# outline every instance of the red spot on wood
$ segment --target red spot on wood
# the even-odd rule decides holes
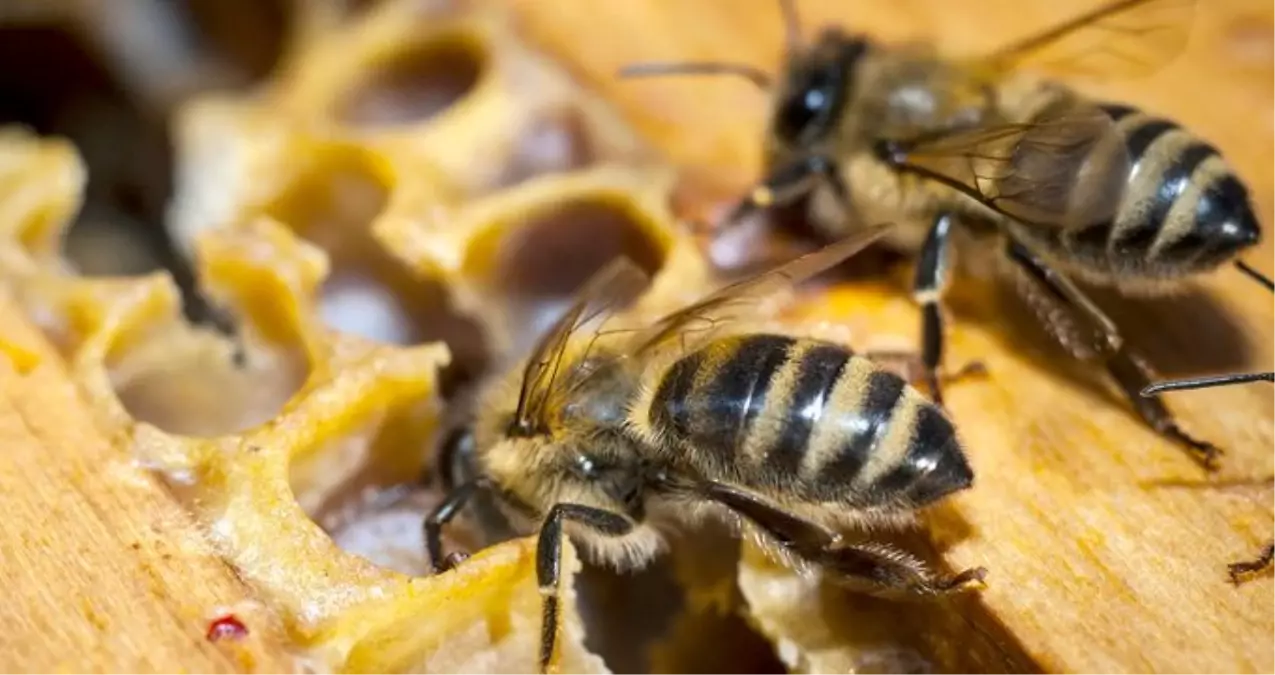
[[[225,639],[239,640],[247,636],[249,631],[245,625],[234,615],[225,615],[214,620],[209,625],[206,636],[209,641],[216,642]]]

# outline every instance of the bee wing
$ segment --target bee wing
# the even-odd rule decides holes
[[[1105,3],[1094,10],[1041,32],[1010,44],[978,59],[984,68],[1001,75],[1020,69],[1040,69],[1056,76],[1074,76],[1090,78],[1116,78],[1145,76],[1156,72],[1182,52],[1188,41],[1195,8],[1195,0],[1114,0]]]
[[[991,209],[1025,223],[1079,229],[1109,221],[1116,214],[1131,165],[1125,142],[1112,117],[1096,106],[1073,100],[1043,111],[1031,122],[994,125],[938,132],[908,140],[883,142],[881,155],[896,168],[949,185]]]
[[[892,228],[890,223],[867,228],[813,252],[770,270],[724,287],[695,303],[661,318],[653,325],[635,334],[630,343],[629,354],[640,355],[687,334],[697,334],[697,341],[701,341],[726,324],[755,309],[756,303],[767,295],[798,284],[844,261],[868,246]]]
[[[522,429],[537,428],[542,420],[546,405],[553,393],[573,386],[575,379],[584,375],[575,371],[564,373],[562,367],[563,356],[573,337],[593,321],[606,318],[619,307],[634,299],[648,281],[647,275],[628,258],[619,258],[595,273],[577,294],[570,307],[537,342],[528,359],[524,370],[518,404],[515,413],[515,424]]]

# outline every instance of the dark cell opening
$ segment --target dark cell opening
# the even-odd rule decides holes
[[[195,292],[194,272],[189,262],[177,253],[164,227],[165,211],[172,189],[172,149],[168,128],[171,101],[153,101],[153,92],[132,89],[123,70],[141,59],[162,58],[164,53],[131,48],[116,35],[103,34],[101,42],[90,38],[95,30],[123,30],[144,33],[156,28],[179,49],[193,48],[199,60],[213,59],[230,66],[233,82],[247,84],[268,75],[282,52],[291,17],[283,0],[186,0],[139,13],[140,20],[159,20],[169,9],[176,23],[114,27],[48,24],[0,27],[0,59],[8,66],[0,70],[0,124],[21,124],[44,136],[58,136],[72,141],[89,171],[83,206],[69,229],[65,253],[72,263],[85,274],[106,276],[143,274],[158,269],[168,269],[183,292],[186,315],[197,322],[209,320],[209,307]],[[192,93],[215,84],[193,77],[184,89]],[[98,47],[125,50],[124,54],[106,54]]]
[[[483,331],[474,321],[454,311],[445,288],[438,282],[423,278],[385,250],[371,235],[370,225],[385,206],[389,190],[365,159],[356,153],[337,152],[315,166],[275,201],[266,211],[327,252],[331,270],[321,289],[320,310],[327,323],[337,329],[391,344],[410,345],[444,340],[452,351],[452,364],[442,378],[447,392],[481,373],[487,358]]]
[[[71,228],[68,254],[76,265],[90,274],[135,274],[173,265],[180,284],[189,285],[191,273],[173,258],[162,222],[164,206],[171,187],[170,143],[161,117],[145,112],[125,91],[113,73],[107,70],[87,45],[69,31],[54,26],[0,27],[0,61],[8,65],[0,70],[0,124],[24,125],[40,135],[66,137],[77,147],[88,169],[88,180],[84,206]]]
[[[513,296],[536,300],[562,298],[573,294],[595,273],[618,256],[627,256],[649,275],[657,273],[663,263],[664,253],[662,245],[653,239],[622,204],[598,199],[567,202],[552,206],[534,215],[530,221],[512,229],[501,245],[494,281],[497,287]]]
[[[365,75],[366,79],[353,87],[337,105],[336,115],[339,120],[358,126],[388,126],[426,121],[444,111],[461,99],[477,84],[486,66],[486,53],[475,43],[466,37],[455,35],[420,43],[371,66]]]
[[[247,83],[261,80],[273,71],[283,53],[290,33],[292,16],[287,0],[182,0],[177,7],[187,25],[188,34],[202,50],[230,64]]]

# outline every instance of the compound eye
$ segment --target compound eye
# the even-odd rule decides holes
[[[597,462],[591,457],[584,454],[576,455],[575,464],[575,469],[583,478],[594,478],[599,472],[600,468]]]
[[[779,110],[777,121],[777,132],[784,137],[793,140],[811,140],[819,135],[828,123],[834,104],[836,90],[839,85],[834,72],[826,69],[809,72],[802,82],[797,83],[792,92]]]

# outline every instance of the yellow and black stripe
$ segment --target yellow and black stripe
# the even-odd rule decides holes
[[[1217,150],[1175,123],[1123,105],[1105,105],[1101,107],[1114,122],[1125,143],[1128,173],[1118,208],[1112,219],[1066,235],[1062,243],[1075,257],[1106,268],[1115,274],[1170,278],[1216,266],[1260,240],[1260,229],[1246,189]]]
[[[671,364],[651,399],[649,414],[653,429],[682,449],[678,458],[695,474],[811,502],[838,501],[858,506],[892,503],[926,504],[971,484],[972,476],[952,427],[941,411],[898,378],[839,344],[776,335],[758,334],[718,339]]]

